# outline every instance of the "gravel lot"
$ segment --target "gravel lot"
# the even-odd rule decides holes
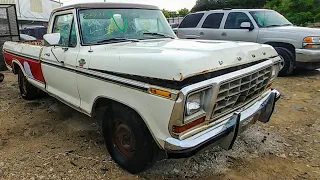
[[[299,72],[289,78],[278,78],[274,85],[283,95],[277,106],[271,123],[267,124],[258,123],[239,137],[233,150],[225,151],[217,147],[208,150],[188,159],[170,160],[164,160],[155,164],[150,170],[138,175],[132,175],[119,168],[111,159],[106,150],[100,128],[100,123],[77,112],[50,97],[44,97],[35,101],[26,101],[20,98],[16,76],[9,72],[5,72],[5,80],[0,85],[0,179],[153,179],[199,179],[203,180],[212,179],[320,179],[320,92],[320,71]]]

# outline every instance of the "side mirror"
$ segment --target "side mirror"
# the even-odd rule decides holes
[[[46,42],[51,46],[53,46],[58,45],[61,37],[60,33],[53,33],[51,34],[45,34],[43,37]]]
[[[249,22],[242,22],[240,26],[242,29],[249,29],[250,31],[254,29],[251,25],[251,23]]]

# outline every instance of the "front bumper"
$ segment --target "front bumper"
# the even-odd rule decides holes
[[[296,49],[296,66],[297,68],[310,69],[315,69],[320,68],[320,50],[302,49]]]
[[[208,129],[189,138],[182,140],[177,139],[173,138],[167,138],[165,142],[165,149],[168,154],[186,156],[191,156],[199,151],[205,147],[212,145],[218,145],[225,149],[231,149],[238,135],[244,131],[253,124],[259,121],[266,123],[269,122],[271,116],[274,110],[275,102],[280,98],[281,94],[276,90],[273,90],[260,100],[256,102],[248,108],[242,111],[236,111],[231,118],[224,121]]]

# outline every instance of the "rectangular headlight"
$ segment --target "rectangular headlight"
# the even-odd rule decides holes
[[[190,97],[189,95],[187,100],[186,103],[186,110],[185,112],[186,116],[189,116],[198,112],[202,109],[203,105],[203,99],[204,91],[200,91],[202,92],[198,92],[190,95]]]

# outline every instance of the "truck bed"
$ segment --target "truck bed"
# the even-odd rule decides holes
[[[40,57],[43,49],[43,46],[17,42],[13,42],[9,41],[11,42],[6,42],[3,47],[3,49],[5,61],[9,69],[13,69],[15,65],[19,65],[21,69],[24,68],[27,77],[40,82],[45,83],[41,67]]]

